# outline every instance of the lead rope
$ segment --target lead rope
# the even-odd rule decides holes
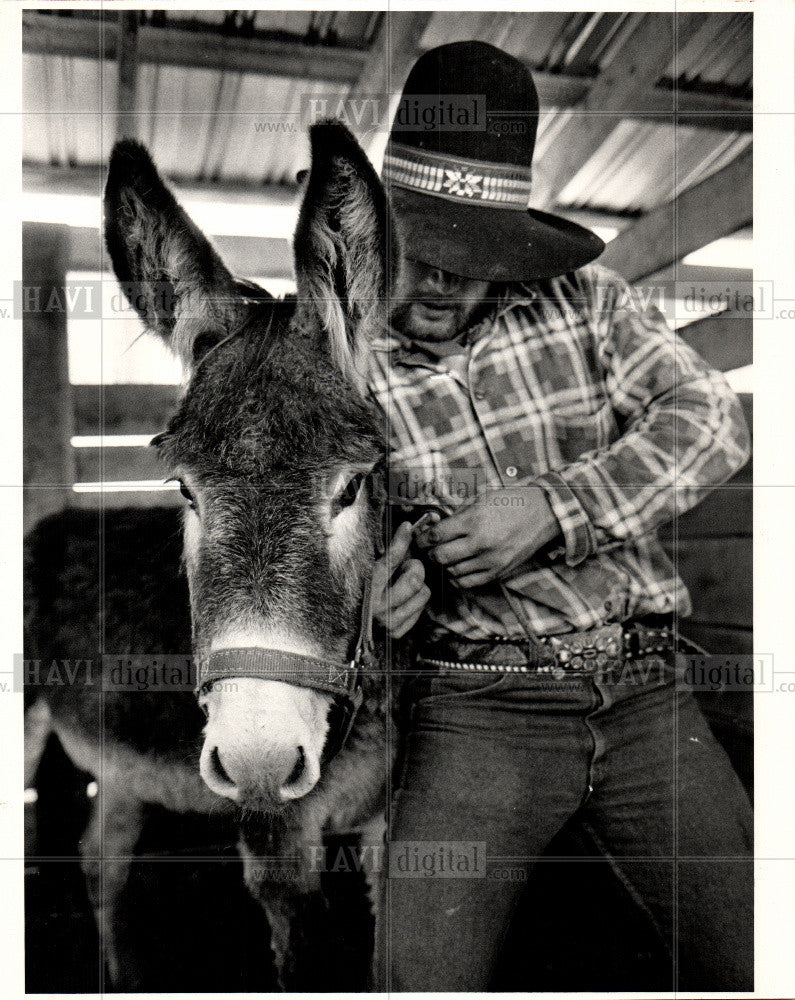
[[[353,688],[344,699],[337,699],[337,703],[342,712],[342,722],[337,733],[325,747],[323,756],[326,763],[333,759],[347,742],[363,699],[362,676],[362,668],[370,665],[373,658],[374,643],[373,638],[373,600],[372,573],[366,577],[361,598],[359,632],[350,665],[355,674],[355,683]]]
[[[514,599],[503,581],[499,581],[500,588],[508,604],[515,615],[524,634],[528,641],[529,648],[535,652],[536,660],[540,659],[540,651],[543,647],[543,643],[533,628],[527,615],[519,600]]]
[[[366,577],[362,594],[361,605],[359,633],[354,652],[353,662],[358,667],[364,662],[370,659],[374,648],[373,631],[373,598],[372,573]]]

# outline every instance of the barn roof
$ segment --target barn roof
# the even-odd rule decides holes
[[[132,108],[138,137],[147,142],[165,172],[186,182],[210,183],[220,189],[237,186],[292,187],[307,158],[301,103],[309,96],[336,101],[350,95],[383,90],[386,83],[375,70],[389,36],[392,49],[390,89],[398,92],[409,66],[420,52],[446,41],[474,38],[494,43],[527,62],[537,78],[543,106],[535,162],[543,179],[545,156],[578,117],[592,88],[625,66],[633,38],[643,35],[645,50],[658,49],[639,85],[617,111],[584,160],[547,196],[547,205],[632,215],[652,208],[724,166],[751,144],[751,13],[692,15],[673,53],[669,15],[650,13],[514,13],[252,12],[253,23],[228,24],[226,11],[173,11],[137,25],[137,69]],[[102,164],[116,132],[120,97],[117,55],[124,35],[119,12],[27,12],[24,17],[25,162],[65,170]],[[385,136],[369,137],[374,158],[381,157]],[[672,183],[671,159],[677,158],[676,183]],[[396,42],[411,38],[415,44],[396,49]]]
[[[448,41],[476,39],[492,43],[527,62],[542,99],[531,206],[568,215],[612,239],[603,259],[630,278],[663,287],[673,322],[719,369],[740,369],[751,363],[752,319],[747,315],[716,321],[709,306],[694,315],[676,316],[682,281],[750,288],[753,14],[746,12],[642,12],[542,13],[510,12],[114,11],[106,6],[100,11],[55,9],[23,11],[23,181],[25,218],[69,224],[67,270],[82,280],[108,268],[99,236],[101,192],[108,151],[117,136],[133,134],[147,143],[160,169],[173,180],[184,203],[238,274],[262,278],[277,295],[292,281],[291,237],[297,200],[296,174],[308,165],[305,104],[311,98],[351,108],[365,97],[393,95],[378,112],[380,127],[354,128],[377,167],[384,151],[390,114],[410,66],[423,51]],[[120,479],[124,503],[134,496],[123,483],[136,479],[156,490],[154,459],[145,448],[123,445],[122,437],[156,432],[173,404],[179,373],[148,338],[140,339],[136,320],[113,322],[71,321],[69,333],[75,431],[78,435],[115,434],[117,445],[105,450],[104,480],[99,484],[94,447],[75,449],[75,477],[106,492],[108,480]],[[105,383],[100,403],[94,386]]]

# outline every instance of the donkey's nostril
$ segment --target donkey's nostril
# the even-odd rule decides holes
[[[307,752],[304,747],[299,745],[296,749],[293,767],[289,777],[279,790],[282,801],[284,802],[301,798],[310,792],[318,782],[320,775],[319,757],[311,752]]]
[[[210,789],[217,794],[237,801],[239,797],[239,790],[236,783],[229,775],[222,762],[218,747],[205,742],[200,759],[200,771],[203,779]]]
[[[221,760],[217,746],[212,749],[210,757],[210,763],[215,773],[223,782],[234,783],[227,773]]]
[[[306,759],[304,748],[300,745],[297,749],[297,755],[295,764],[292,771],[287,780],[286,784],[291,785],[299,780],[305,767]]]

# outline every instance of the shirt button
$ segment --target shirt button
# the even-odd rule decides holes
[[[517,476],[518,472],[517,468],[514,466],[508,466],[505,471],[506,476],[513,478]]]
[[[485,399],[486,395],[482,390],[477,390],[473,393],[475,400],[481,400]]]

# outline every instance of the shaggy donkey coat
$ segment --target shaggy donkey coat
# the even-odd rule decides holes
[[[135,581],[109,550],[101,600],[80,566],[93,565],[86,538],[70,513],[40,526],[30,544],[30,652],[67,655],[187,652],[188,636],[197,659],[233,635],[276,636],[331,660],[346,660],[357,635],[362,596],[382,532],[383,493],[371,472],[386,451],[383,421],[364,393],[369,338],[386,319],[387,259],[397,259],[386,199],[378,178],[350,133],[340,123],[324,122],[311,129],[312,163],[295,239],[298,300],[277,302],[263,290],[234,278],[165,186],[143,146],[124,140],[113,149],[105,198],[107,246],[120,284],[150,332],[162,338],[190,373],[182,403],[156,447],[186,497],[183,558],[190,596],[190,625],[182,599],[158,584],[158,562],[142,566]],[[30,693],[29,765],[32,770],[47,728],[54,729],[74,763],[95,775],[101,790],[83,842],[84,866],[114,985],[133,989],[137,975],[121,955],[115,930],[116,908],[148,804],[159,804],[176,811],[238,809],[247,886],[266,909],[282,985],[296,989],[321,986],[303,947],[309,916],[324,912],[317,875],[306,862],[325,832],[367,828],[380,843],[387,777],[396,752],[392,689],[382,650],[363,678],[364,699],[347,742],[330,761],[322,752],[337,711],[328,695],[271,681],[246,680],[246,699],[233,705],[245,730],[248,701],[254,700],[259,714],[242,738],[224,714],[224,693],[213,690],[201,700],[215,744],[202,752],[202,714],[191,692],[124,693],[93,687],[49,688]],[[146,533],[146,515],[109,515],[110,539]],[[289,881],[269,881],[264,858],[292,858],[297,870]],[[280,728],[287,710],[303,734],[298,753]],[[173,537],[161,558],[175,559]]]

